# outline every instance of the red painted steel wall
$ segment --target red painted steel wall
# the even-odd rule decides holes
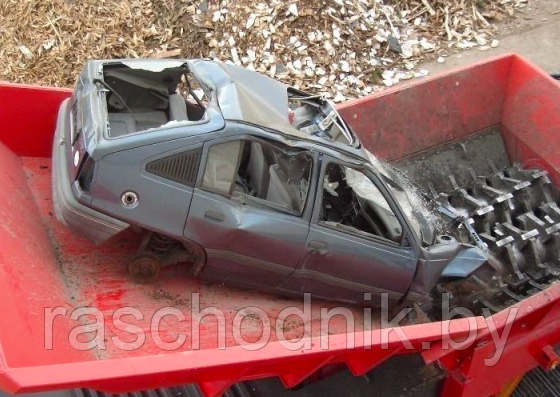
[[[62,100],[70,96],[72,91],[68,89],[20,85],[5,83],[0,83],[0,140],[11,150],[19,156],[38,157],[50,157],[52,140],[59,105]]]
[[[502,131],[509,157],[514,159],[528,166],[536,166],[546,169],[552,176],[556,182],[556,186],[560,186],[560,99],[558,95],[558,82],[522,59],[516,57],[513,62],[509,81],[507,94],[505,100],[502,121]]]
[[[398,86],[384,91],[374,97],[367,97],[346,102],[340,107],[342,115],[347,119],[358,134],[366,147],[381,158],[391,161],[399,159],[426,149],[431,148],[500,123],[513,57],[503,57],[491,62],[483,62],[455,71],[448,72],[433,78],[420,79],[404,86]]]
[[[67,343],[57,343],[67,337],[70,327],[64,320],[56,323],[56,328],[53,333],[54,342],[63,347],[60,352],[45,350],[43,312],[44,307],[68,306],[63,292],[64,282],[59,276],[60,271],[50,243],[49,237],[39,217],[36,204],[27,184],[26,177],[21,166],[20,158],[0,143],[0,240],[0,364],[0,369],[24,367],[29,365],[29,357],[33,358],[34,365],[44,365],[52,362],[56,356],[63,355],[69,362],[84,360],[86,356],[82,353],[70,348]],[[0,386],[5,379],[0,376]]]

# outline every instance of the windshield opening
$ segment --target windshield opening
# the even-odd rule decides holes
[[[435,238],[436,233],[435,226],[441,224],[441,218],[430,202],[425,198],[421,189],[417,186],[405,175],[389,164],[380,160],[370,152],[366,151],[375,172],[379,172],[387,186],[392,193],[416,233],[422,240],[423,244],[428,245],[433,243]]]

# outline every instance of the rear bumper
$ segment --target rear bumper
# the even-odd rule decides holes
[[[76,233],[96,243],[101,243],[130,226],[129,224],[96,211],[78,202],[75,197],[72,190],[72,183],[69,177],[67,162],[66,133],[70,128],[67,124],[69,119],[68,114],[69,98],[60,105],[53,144],[52,159],[52,180],[53,202],[54,209],[57,219]]]

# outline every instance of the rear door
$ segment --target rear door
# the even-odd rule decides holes
[[[206,250],[208,260],[203,275],[213,281],[264,288],[273,288],[287,277],[295,268],[304,254],[312,208],[307,202],[307,197],[311,195],[309,183],[301,192],[301,200],[282,202],[282,185],[277,185],[276,179],[277,161],[283,155],[282,147],[247,137],[243,139],[227,139],[214,141],[205,145],[201,170],[194,193],[184,232],[185,237],[201,244]],[[308,182],[314,169],[312,156],[301,151],[301,155],[309,160],[307,173],[301,177]]]
[[[323,162],[316,201],[306,245],[306,251],[298,268],[282,286],[286,289],[298,289],[303,292],[311,292],[313,296],[355,302],[363,302],[365,293],[371,293],[373,300],[379,302],[380,293],[387,292],[391,301],[396,301],[407,291],[415,272],[418,255],[411,243],[411,233],[397,207],[380,181],[373,175],[363,170],[352,168],[326,155]]]

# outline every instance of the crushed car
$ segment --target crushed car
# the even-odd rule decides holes
[[[384,292],[392,306],[415,303],[427,310],[434,307],[434,294],[445,291],[472,306],[498,307],[490,300],[516,280],[516,273],[501,263],[473,223],[474,212],[492,204],[469,201],[467,190],[459,204],[454,195],[437,194],[417,186],[404,173],[383,162],[367,151],[333,104],[322,95],[311,95],[255,72],[216,61],[202,60],[93,60],[86,63],[73,94],[60,108],[53,148],[53,192],[56,217],[76,233],[100,244],[129,227],[143,232],[143,241],[129,263],[129,274],[138,281],[156,278],[164,265],[187,263],[192,274],[208,280],[286,295],[299,295],[307,291],[317,298],[376,306]],[[542,283],[549,281],[553,272],[535,263],[533,271]],[[509,203],[513,196],[488,186],[487,195]],[[518,188],[513,175],[502,175],[503,186]],[[531,181],[545,176],[523,171]],[[536,288],[534,278],[528,288]]]

